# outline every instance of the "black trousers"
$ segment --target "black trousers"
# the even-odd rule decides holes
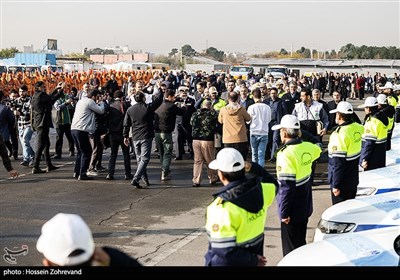
[[[178,125],[177,128],[178,135],[177,139],[178,145],[178,152],[176,156],[177,157],[183,157],[181,156],[185,153],[184,146],[186,141],[188,145],[188,150],[190,153],[192,157],[193,155],[193,146],[192,148],[193,139],[191,133],[192,135],[192,128],[190,127],[186,127],[182,125]]]
[[[127,147],[124,143],[124,138],[121,131],[121,134],[115,135],[117,134],[113,134],[109,135],[110,139],[110,144],[111,154],[109,160],[108,172],[110,175],[114,175],[115,169],[116,160],[118,155],[118,150],[120,146],[122,151],[124,162],[124,168],[125,168],[124,172],[126,176],[132,175],[131,174],[131,164],[130,160],[129,147]]]
[[[37,135],[37,144],[35,154],[34,163],[33,167],[35,168],[39,168],[40,166],[40,160],[43,152],[44,152],[44,156],[47,166],[51,166],[52,165],[49,152],[50,146],[49,131],[49,127],[41,127],[36,129]]]
[[[302,222],[289,222],[289,224],[284,224],[286,223],[281,222],[281,237],[283,253],[283,257],[295,249],[302,246],[306,244],[306,236],[308,219]]]
[[[79,176],[79,175],[86,174],[89,164],[89,162],[92,152],[92,148],[89,141],[89,133],[84,131],[76,130],[71,130],[71,133],[75,143],[75,145],[77,149],[77,154],[74,168],[74,172]]]
[[[333,205],[349,199],[354,199],[356,196],[357,190],[357,186],[355,186],[355,188],[350,189],[345,192],[341,191],[339,195],[338,196],[334,196],[332,192],[331,190],[331,197],[332,203]]]
[[[225,148],[228,147],[234,148],[239,151],[242,155],[245,161],[247,159],[248,151],[248,142],[242,142],[240,143],[224,143],[224,146]]]
[[[96,167],[101,167],[102,163],[103,149],[104,151],[102,140],[101,142],[101,137],[102,135],[97,131],[93,134],[89,135],[89,139],[92,149],[92,153],[89,165],[89,170],[94,170],[98,168]]]
[[[5,144],[8,150],[9,150],[9,154],[16,158],[18,157],[18,144],[19,146],[17,134],[18,130],[14,125],[13,127],[9,128],[10,139],[4,139]],[[11,143],[10,141],[11,138]]]
[[[56,137],[55,151],[56,155],[62,155],[63,139],[64,133],[69,143],[69,152],[74,152],[74,142],[71,133],[71,124],[65,124],[63,125],[59,125],[56,129],[57,136]]]

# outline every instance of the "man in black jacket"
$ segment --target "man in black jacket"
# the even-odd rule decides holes
[[[114,99],[109,108],[107,120],[108,120],[108,128],[109,136],[108,134],[109,139],[105,139],[105,141],[109,140],[110,144],[111,154],[109,159],[108,174],[106,178],[108,180],[114,180],[114,176],[116,160],[118,155],[118,150],[119,146],[121,146],[124,162],[125,181],[132,179],[130,158],[128,146],[125,146],[122,131],[123,133],[123,123],[128,107],[125,101],[123,101],[123,91],[117,90],[114,94]]]
[[[36,147],[34,163],[32,171],[33,174],[43,173],[46,172],[45,170],[40,169],[40,161],[43,151],[45,159],[47,165],[47,172],[60,168],[52,165],[49,153],[50,144],[49,133],[50,127],[53,127],[51,113],[53,105],[63,92],[64,83],[59,83],[54,91],[49,95],[45,91],[46,89],[44,81],[38,81],[35,85],[35,94],[33,95],[31,104],[32,108],[32,127],[37,133],[37,147]]]
[[[137,169],[132,179],[131,184],[137,188],[142,188],[139,183],[141,179],[146,187],[150,185],[148,180],[147,171],[147,166],[150,159],[152,142],[155,134],[154,133],[153,123],[154,119],[155,111],[161,104],[163,100],[163,92],[160,91],[152,97],[154,102],[146,104],[146,96],[141,90],[134,95],[136,104],[128,108],[124,121],[124,128],[123,133],[125,146],[129,146],[129,132],[132,127],[132,138],[137,160]]]
[[[155,121],[154,125],[155,135],[155,139],[157,147],[160,153],[160,160],[162,167],[161,181],[170,180],[170,167],[172,156],[173,145],[172,136],[172,132],[175,130],[176,116],[181,116],[185,113],[184,109],[178,107],[175,103],[175,92],[168,88],[164,95],[164,100],[162,104],[158,108],[155,112]]]

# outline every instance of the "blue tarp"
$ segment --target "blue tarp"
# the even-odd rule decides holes
[[[18,65],[24,64],[25,65],[36,65],[40,66],[45,65],[56,65],[56,56],[53,54],[32,53],[31,53],[17,53],[15,56],[15,64]]]

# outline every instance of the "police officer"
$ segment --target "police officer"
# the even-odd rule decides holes
[[[383,111],[379,111],[378,106],[378,100],[374,97],[367,97],[364,104],[358,107],[364,108],[365,114],[366,114],[364,124],[364,133],[362,136],[362,147],[361,154],[359,162],[360,165],[365,171],[387,166],[386,165],[386,143],[388,131],[388,125],[389,123],[388,118]]]
[[[358,163],[361,151],[361,139],[364,129],[362,125],[354,121],[352,117],[353,112],[353,108],[351,104],[345,101],[338,102],[337,108],[328,112],[331,114],[336,113],[335,122],[339,125],[334,128],[329,140],[328,147],[329,160],[328,163],[328,180],[330,184],[331,191],[332,205],[346,200],[355,198],[359,181]]]
[[[237,149],[230,148],[224,148],[218,153],[217,158],[208,164],[210,169],[218,170],[218,176],[224,187],[215,193],[213,202],[207,207],[206,218],[206,228],[209,240],[209,245],[208,250],[205,256],[206,262],[206,266],[264,266],[266,263],[266,259],[263,255],[264,239],[264,230],[267,213],[267,209],[272,203],[276,193],[278,185],[277,181],[265,170],[256,163],[245,162],[241,154]],[[245,172],[249,172],[249,178],[246,177]]]
[[[276,166],[277,175],[280,186],[277,196],[278,206],[278,213],[281,220],[281,234],[283,254],[284,256],[293,250],[301,246],[306,244],[306,235],[308,219],[311,215],[313,210],[312,199],[312,184],[311,175],[313,162],[319,158],[321,153],[321,149],[318,145],[307,142],[303,142],[300,138],[300,123],[297,117],[292,115],[285,115],[282,119],[280,124],[272,127],[272,130],[280,129],[280,135],[283,146],[278,150]]]
[[[387,96],[384,94],[380,94],[377,96],[378,108],[379,110],[385,113],[388,118],[388,133],[386,145],[386,151],[392,150],[391,149],[391,141],[394,125],[395,107],[389,104],[389,100],[391,101],[395,101],[396,103],[393,104],[397,104],[397,101],[390,98],[392,98],[391,96]]]

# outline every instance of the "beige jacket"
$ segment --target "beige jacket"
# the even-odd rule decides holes
[[[251,120],[251,116],[247,112],[245,108],[236,103],[230,103],[222,108],[218,116],[218,120],[223,126],[223,134],[222,143],[239,143],[248,142],[247,133],[246,122],[249,122]]]

